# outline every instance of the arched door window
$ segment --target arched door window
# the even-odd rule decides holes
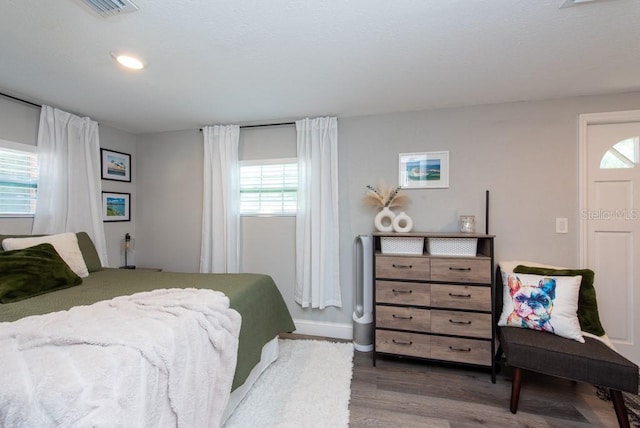
[[[600,169],[610,169],[633,168],[639,161],[639,144],[640,138],[637,136],[622,140],[617,143],[606,152],[602,158],[600,164]]]

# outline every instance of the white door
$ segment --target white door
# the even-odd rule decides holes
[[[582,179],[583,200],[580,214],[583,236],[581,252],[583,265],[596,272],[595,285],[601,322],[606,332],[618,351],[635,363],[640,364],[640,172],[639,158],[640,121],[620,123],[588,123],[584,129],[581,148],[584,161]]]

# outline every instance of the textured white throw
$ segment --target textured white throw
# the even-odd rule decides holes
[[[162,289],[117,298],[87,306],[74,307],[70,310],[25,318],[11,323],[0,323],[0,425],[15,427],[158,427],[163,426],[196,427],[218,426],[228,400],[236,363],[241,316],[229,306],[228,298],[218,291],[193,289]]]

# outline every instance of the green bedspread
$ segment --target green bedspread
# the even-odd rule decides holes
[[[238,360],[232,390],[243,384],[251,370],[260,359],[262,346],[281,332],[292,332],[295,327],[281,294],[270,276],[258,274],[214,274],[159,272],[141,270],[113,269],[105,269],[90,274],[80,285],[12,303],[0,304],[0,322],[9,322],[28,316],[69,309],[74,306],[86,305],[124,295],[161,288],[203,288],[221,291],[229,297],[231,306],[242,315],[242,325],[239,339]]]

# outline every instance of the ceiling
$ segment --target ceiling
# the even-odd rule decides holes
[[[78,0],[1,0],[0,5],[0,92],[40,104],[54,106],[136,134],[198,128],[204,125],[225,123],[256,124],[325,115],[344,117],[584,95],[640,91],[640,0],[601,0],[560,8],[560,0],[132,0],[141,10],[103,18]],[[142,72],[125,71],[110,56],[115,50],[139,54],[148,65]]]

